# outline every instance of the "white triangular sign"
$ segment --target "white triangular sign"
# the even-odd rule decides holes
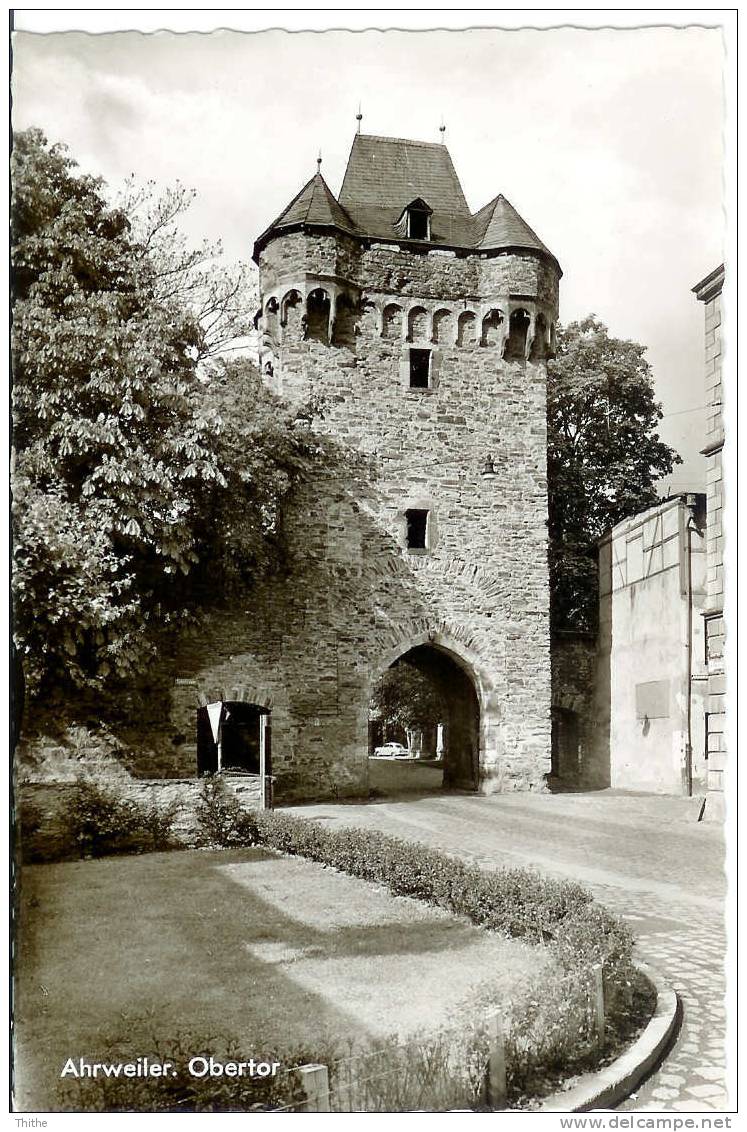
[[[219,728],[223,704],[221,701],[206,705],[211,726],[214,742],[217,744],[219,740]]]

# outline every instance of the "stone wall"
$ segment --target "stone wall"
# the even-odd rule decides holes
[[[120,700],[97,705],[97,711],[91,710],[88,724],[68,725],[60,732],[59,722],[51,713],[35,712],[23,734],[17,750],[17,773],[20,782],[38,783],[74,783],[81,775],[112,786],[135,779],[158,780],[190,777],[196,774],[196,764],[191,756],[185,757],[185,746],[194,743],[194,723],[192,719],[187,733],[177,731],[171,717],[171,699],[175,689],[171,658],[166,657],[147,673],[141,686]]]
[[[592,634],[564,633],[553,636],[551,648],[552,673],[553,743],[553,778],[550,783],[556,788],[599,788],[609,785],[609,757],[599,756],[604,749],[604,737],[599,734],[597,703],[597,654],[596,641]]]
[[[539,256],[418,254],[399,247],[305,232],[274,238],[261,256],[263,373],[279,394],[298,403],[311,394],[324,398],[324,420],[313,425],[370,458],[370,478],[331,477],[300,491],[286,517],[287,560],[275,575],[219,613],[154,667],[154,699],[162,698],[147,727],[160,772],[179,778],[195,774],[197,760],[195,724],[198,705],[220,700],[255,703],[271,711],[272,765],[278,800],[367,794],[368,782],[368,714],[372,683],[397,657],[422,644],[446,652],[469,676],[479,701],[479,790],[542,789],[550,767],[550,672],[546,457],[546,356],[553,348],[558,276],[554,263]],[[429,510],[427,547],[422,550],[407,547],[405,511],[414,507]],[[410,388],[408,356],[413,345],[432,350],[429,387]],[[518,351],[509,335],[511,311],[526,311],[528,332]],[[134,773],[149,777],[147,757]],[[492,475],[483,476],[487,459],[492,458]]]
[[[16,790],[16,821],[20,824],[19,838],[22,857],[32,850],[31,859],[55,859],[70,855],[69,823],[67,815],[76,787],[75,782],[33,782],[25,781]],[[144,806],[165,810],[174,804],[178,807],[173,827],[176,839],[188,847],[194,845],[197,828],[196,807],[200,797],[201,783],[196,778],[143,780],[118,778],[102,782],[100,772],[90,771],[90,778],[120,798]],[[241,780],[227,779],[232,794],[246,811],[260,809],[261,794],[259,777],[247,776]],[[33,826],[30,830],[27,823],[33,813]]]

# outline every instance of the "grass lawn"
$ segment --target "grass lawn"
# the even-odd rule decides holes
[[[212,1038],[236,1038],[247,1055],[263,1057],[263,1049],[313,1042],[320,1036],[361,1041],[397,1031],[404,1034],[448,1024],[487,985],[509,994],[544,962],[542,950],[491,934],[426,905],[299,858],[284,858],[259,849],[234,851],[189,851],[25,867],[22,871],[16,978],[16,1106],[18,1111],[54,1110],[60,1072],[66,1059],[112,1060],[106,1039],[125,1033],[130,1056],[152,1054],[154,1045],[185,1031],[209,1044]]]

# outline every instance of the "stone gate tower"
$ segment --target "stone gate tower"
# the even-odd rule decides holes
[[[471,215],[446,146],[358,134],[337,199],[318,171],[255,243],[261,290],[261,371],[280,396],[299,403],[316,394],[325,402],[320,428],[369,455],[375,472],[365,489],[331,479],[299,497],[288,520],[288,574],[267,583],[229,630],[204,649],[196,683],[201,702],[249,700],[271,714],[273,768],[279,798],[365,794],[368,780],[369,707],[372,685],[387,668],[404,657],[438,681],[449,704],[446,727],[446,783],[487,791],[541,788],[550,767],[550,669],[546,457],[546,358],[553,352],[560,268],[553,255],[501,194]]]

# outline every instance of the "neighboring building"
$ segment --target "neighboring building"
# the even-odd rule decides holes
[[[598,640],[571,633],[553,640],[552,661],[553,756],[551,784],[556,788],[616,787],[642,791],[706,795],[702,816],[719,821],[724,814],[725,734],[725,702],[723,585],[722,359],[720,299],[725,272],[721,265],[692,289],[705,306],[707,434],[707,495],[690,495],[664,501],[647,511],[619,523],[600,543],[600,599]]]
[[[445,145],[357,135],[338,200],[318,171],[259,238],[261,370],[275,390],[294,404],[320,394],[326,403],[321,429],[370,456],[375,477],[358,485],[331,479],[302,491],[287,519],[287,567],[185,645],[171,671],[177,678],[166,728],[173,744],[167,774],[184,775],[219,765],[254,768],[272,733],[272,767],[278,798],[365,794],[368,788],[369,704],[373,681],[403,657],[432,675],[449,701],[443,725],[447,784],[485,791],[541,789],[550,770],[550,669],[546,454],[546,359],[553,353],[560,269],[555,258],[502,195],[471,215]],[[221,752],[215,742],[217,721],[223,726]]]
[[[722,403],[722,367],[721,296],[724,278],[724,266],[720,265],[692,289],[698,300],[705,304],[705,388],[707,409],[706,444],[702,451],[707,460],[707,568],[706,601],[704,614],[709,695],[707,716],[708,784],[706,817],[720,821],[724,815],[724,780],[726,765],[725,724],[724,614],[723,542],[723,476],[722,453],[724,442]]]
[[[595,704],[596,720],[596,747],[586,774],[603,779],[608,766],[609,785],[615,788],[688,795],[706,793],[705,709],[707,692],[702,611],[705,603],[705,498],[700,494],[669,499],[616,525],[599,544],[600,607]]]

